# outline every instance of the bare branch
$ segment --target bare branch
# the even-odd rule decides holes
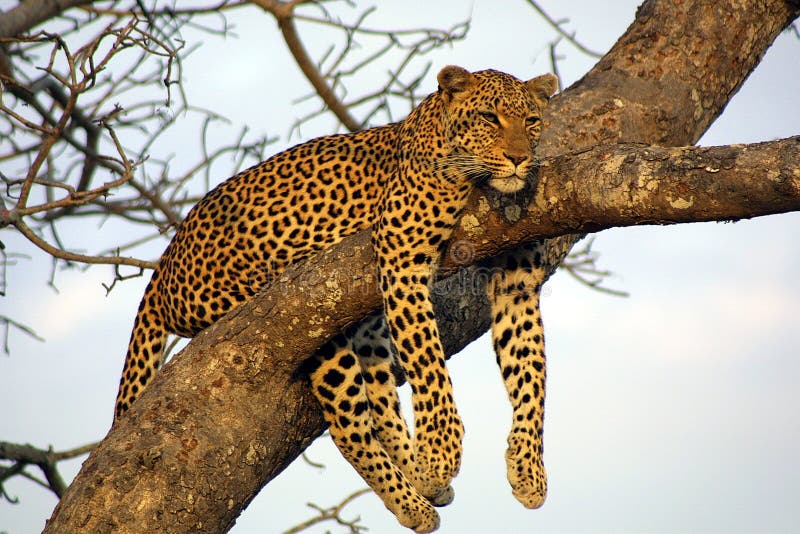
[[[207,6],[187,7],[183,3],[181,8],[174,8],[169,7],[152,9],[148,10],[148,14],[153,18],[170,17],[180,17],[202,15],[214,15],[250,4],[250,0],[222,0],[219,3]],[[93,12],[98,15],[108,15],[117,17],[134,16],[144,18],[145,14],[141,9],[125,9],[105,8],[93,6],[88,6],[83,9]]]
[[[548,47],[552,73],[555,74],[558,80],[559,87],[563,87],[563,85],[560,73],[558,66],[558,61],[564,58],[563,56],[559,56],[556,51],[558,45],[562,37],[559,37],[553,41],[549,43]]]
[[[0,37],[13,37],[28,31],[35,26],[56,16],[69,8],[90,3],[92,0],[31,0],[20,3],[8,12],[2,14],[0,18]]]
[[[14,502],[7,494],[2,484],[10,478],[17,475],[23,476],[51,490],[60,498],[66,490],[66,486],[57,469],[57,463],[62,460],[74,458],[90,452],[98,443],[93,443],[65,451],[55,452],[51,447],[47,450],[39,449],[30,445],[23,445],[6,442],[0,442],[0,459],[14,462],[10,468],[0,468],[0,496],[5,496],[9,501]],[[35,465],[40,468],[47,481],[43,482],[24,471],[26,465]]]
[[[9,222],[24,236],[33,244],[51,256],[66,261],[83,263],[88,264],[113,265],[126,265],[148,269],[154,269],[157,264],[155,262],[136,259],[131,257],[113,256],[91,256],[70,252],[54,246],[47,242],[39,236],[19,218],[12,217]]]
[[[367,526],[359,525],[360,517],[350,520],[343,519],[341,513],[345,507],[359,497],[370,492],[370,488],[367,487],[354,492],[347,496],[340,503],[328,508],[324,508],[312,503],[308,503],[307,505],[318,512],[318,515],[300,523],[282,533],[285,534],[296,534],[305,530],[315,525],[328,521],[334,521],[338,524],[349,528],[351,534],[358,534],[367,530]]]
[[[609,288],[603,285],[604,281],[614,274],[610,271],[600,269],[595,266],[599,256],[593,249],[594,237],[585,241],[584,246],[577,251],[573,250],[567,258],[561,263],[560,268],[564,269],[576,280],[594,290],[611,295],[621,297],[625,297],[629,296],[628,292]]]
[[[5,186],[1,200],[0,227],[12,226],[39,248],[60,261],[93,264],[130,265],[141,269],[153,267],[155,263],[141,259],[120,257],[119,251],[97,255],[79,254],[69,250],[59,241],[57,221],[65,217],[112,216],[157,227],[162,233],[182,220],[181,210],[198,199],[185,193],[189,177],[209,166],[223,154],[234,152],[240,165],[245,158],[262,159],[266,138],[249,144],[242,137],[232,146],[203,151],[205,158],[184,176],[169,176],[167,162],[153,158],[148,167],[161,165],[160,179],[153,184],[134,178],[136,167],[149,160],[147,152],[167,126],[174,123],[174,114],[160,128],[148,125],[160,118],[159,109],[170,105],[170,88],[180,77],[172,64],[179,65],[179,54],[191,52],[180,44],[174,48],[168,41],[174,39],[180,25],[172,25],[155,36],[142,29],[142,21],[135,14],[106,21],[97,33],[70,50],[60,35],[44,32],[29,36],[0,39],[10,52],[0,70],[4,90],[0,104],[0,121],[10,142],[11,150],[0,157],[6,168],[25,168],[24,176],[9,176],[0,170],[0,178]],[[139,90],[149,85],[156,85],[167,90],[165,100],[140,101],[125,108],[115,103],[109,110],[107,103],[113,97],[116,102],[128,91]],[[130,142],[129,130],[135,130],[144,143],[135,162],[128,157],[122,140]],[[114,68],[125,55],[120,53],[137,48],[142,52],[122,69]],[[93,176],[98,168],[110,171],[112,177],[101,185],[92,187]],[[211,116],[210,112],[184,105],[179,112],[190,111]],[[38,56],[30,51],[44,52],[44,64],[33,62]],[[149,232],[147,237],[133,239],[129,246],[154,237]],[[83,13],[95,18],[99,16],[88,7]],[[130,277],[117,274],[113,283]],[[46,231],[52,236],[49,241],[43,237]]]
[[[351,114],[349,110],[336,96],[308,54],[300,38],[294,23],[293,10],[295,6],[308,0],[301,1],[283,2],[277,0],[253,0],[256,4],[272,14],[276,19],[285,41],[296,62],[317,93],[327,106],[349,131],[358,131],[362,126]]]
[[[318,3],[313,4],[324,12],[322,17],[295,14],[288,6],[293,3],[285,3],[274,0],[264,0],[257,3],[276,17],[292,54],[314,89],[314,93],[300,98],[298,102],[317,96],[322,100],[321,108],[298,119],[290,132],[298,131],[299,126],[310,119],[331,111],[348,130],[353,131],[363,128],[378,111],[385,111],[389,121],[393,121],[387,99],[391,96],[398,96],[410,102],[409,110],[420,100],[415,92],[423,76],[428,71],[429,63],[408,83],[400,82],[416,58],[437,48],[464,38],[469,27],[469,21],[460,22],[448,30],[425,28],[380,30],[363,26],[365,19],[375,11],[374,7],[366,9],[356,16],[355,22],[347,23],[333,17]],[[403,51],[403,55],[395,66],[387,70],[387,82],[368,95],[349,100],[345,80],[366,70],[393,51]],[[340,29],[343,35],[343,44],[330,46],[315,64],[303,47],[295,24],[297,20]],[[361,105],[374,103],[361,120],[355,118],[354,113]],[[356,40],[358,36],[370,38],[368,47]],[[360,57],[354,58],[356,48]]]
[[[111,284],[102,284],[105,290],[107,295],[111,292],[118,282],[140,277],[145,273],[144,268],[140,268],[139,271],[129,275],[123,275],[119,269],[119,265],[114,265],[114,277]],[[119,254],[119,250],[117,250],[117,255]]]
[[[565,20],[555,20],[547,14],[535,0],[527,0],[531,7],[552,27],[564,38],[579,50],[584,53],[592,57],[599,58],[603,55],[594,51],[581,44],[575,37],[575,32],[569,33],[562,28],[562,25],[569,21]]]

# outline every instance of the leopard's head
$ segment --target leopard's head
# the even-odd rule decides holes
[[[446,66],[438,74],[439,92],[445,107],[445,136],[450,145],[447,166],[474,180],[483,182],[503,193],[514,193],[526,185],[528,176],[536,166],[534,152],[540,138],[542,113],[550,97],[557,90],[557,78],[550,73],[523,82],[510,75],[492,69],[472,73],[460,67]]]

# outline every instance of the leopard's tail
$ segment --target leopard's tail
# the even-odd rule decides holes
[[[141,394],[163,362],[167,335],[168,334],[162,312],[161,300],[154,279],[148,285],[139,307],[134,323],[120,382],[115,408],[114,421],[118,420]]]

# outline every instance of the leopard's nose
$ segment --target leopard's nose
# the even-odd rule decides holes
[[[527,155],[519,154],[510,154],[504,152],[504,156],[509,160],[516,166],[518,166],[529,158]]]

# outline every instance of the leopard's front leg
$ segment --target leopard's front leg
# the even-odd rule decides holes
[[[415,457],[422,475],[421,480],[423,487],[419,488],[424,495],[436,503],[449,489],[450,480],[458,473],[462,454],[461,443],[463,436],[463,427],[454,402],[451,382],[445,364],[445,359],[429,295],[428,275],[422,274],[400,275],[395,281],[391,275],[382,276],[386,316],[391,336],[412,389],[412,403],[414,414],[414,433]]]
[[[496,258],[489,264],[493,267],[487,289],[492,308],[492,334],[497,359],[513,410],[513,423],[508,438],[508,448],[506,452],[507,474],[514,496],[527,508],[539,508],[546,498],[547,482],[542,456],[543,423],[546,375],[543,330],[539,305],[539,294],[545,278],[537,245],[531,243]]]
[[[445,364],[445,358],[430,296],[430,286],[443,244],[448,238],[469,190],[448,185],[439,188],[427,183],[429,190],[424,195],[407,182],[398,181],[390,185],[382,215],[375,229],[373,238],[378,260],[383,302],[391,339],[412,389],[415,458],[422,474],[420,492],[434,502],[440,502],[449,490],[449,483],[459,471],[462,453],[463,426],[455,406],[451,382]]]

